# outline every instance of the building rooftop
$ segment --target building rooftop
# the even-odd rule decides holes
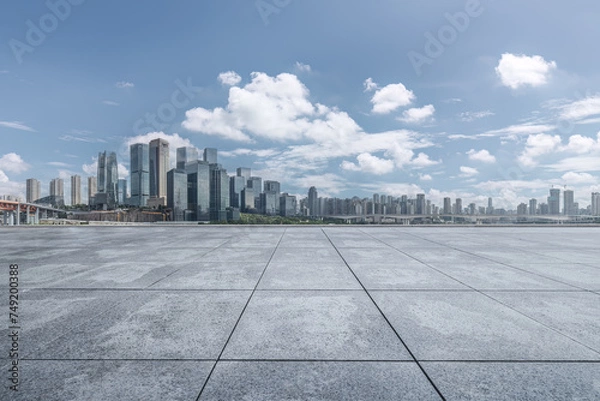
[[[2,248],[1,295],[2,315],[2,400],[433,400],[600,400],[600,228],[446,227],[282,227],[205,226],[183,227],[146,227],[13,227],[0,230]],[[19,264],[19,392],[8,390],[9,263]]]

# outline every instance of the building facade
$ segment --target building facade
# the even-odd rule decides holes
[[[73,175],[75,176],[71,176],[71,205],[78,205],[82,203],[81,192],[81,177],[78,175]]]
[[[149,145],[147,144],[139,143],[130,145],[130,173],[131,193],[130,202],[132,206],[144,207],[146,206],[150,195],[149,162]]]
[[[150,197],[159,199],[158,203],[166,204],[167,188],[167,172],[169,169],[169,142],[161,138],[153,139],[149,144],[149,179],[150,183],[149,187]]]
[[[26,180],[26,203],[33,203],[37,200],[41,198],[41,183],[37,179],[31,178]]]

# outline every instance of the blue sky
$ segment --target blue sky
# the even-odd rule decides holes
[[[591,191],[600,191],[600,53],[595,51],[600,33],[600,5],[584,0],[562,1],[471,0],[406,2],[382,0],[369,3],[355,0],[292,0],[154,1],[136,2],[80,0],[53,0],[4,4],[0,17],[0,194],[24,195],[26,178],[40,179],[44,195],[52,178],[95,175],[94,160],[100,150],[117,151],[122,178],[128,178],[128,144],[164,136],[172,146],[218,147],[220,162],[232,174],[238,166],[250,167],[263,178],[280,180],[284,191],[305,195],[312,184],[325,196],[413,195],[422,192],[439,205],[443,196],[462,197],[465,205],[473,201],[484,206],[491,195],[497,207],[513,208],[532,197],[544,201],[552,185],[571,188],[582,206],[589,205]]]

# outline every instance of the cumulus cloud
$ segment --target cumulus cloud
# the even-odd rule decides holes
[[[480,173],[479,172],[476,168],[475,168],[464,166],[460,166],[461,177],[472,177]]]
[[[417,157],[413,160],[411,162],[414,166],[419,167],[428,167],[440,164],[441,162],[442,161],[437,161],[431,160],[429,156],[423,153],[419,153]]]
[[[527,140],[525,149],[517,159],[525,166],[532,167],[537,166],[538,163],[536,159],[540,156],[553,152],[558,149],[561,143],[561,138],[557,135],[540,134],[536,135],[530,135]]]
[[[466,153],[469,157],[469,159],[473,161],[477,161],[485,163],[493,163],[497,162],[495,156],[491,155],[488,150],[484,149],[483,149],[479,151],[475,151],[473,148]]]
[[[18,174],[27,171],[31,166],[25,162],[21,157],[21,156],[13,152],[1,156],[0,161],[0,169],[9,172],[13,172]]]
[[[18,121],[0,121],[0,126],[19,130],[32,132],[36,132],[37,131],[26,125],[22,122]]]
[[[538,87],[546,84],[553,70],[557,68],[556,62],[552,61],[548,62],[543,57],[538,55],[531,56],[504,53],[501,58],[498,65],[495,70],[501,80],[503,85],[513,89],[517,89],[523,86],[527,86]]]
[[[373,91],[378,89],[378,87],[377,83],[374,82],[372,78],[370,78],[370,77],[366,79],[363,84],[364,88],[364,92],[368,92]]]
[[[398,118],[398,120],[409,124],[417,124],[422,123],[431,119],[435,112],[435,107],[431,104],[425,106],[421,108],[412,108],[404,111],[402,117]]]
[[[312,70],[310,65],[299,62],[296,62],[295,65],[295,69],[300,72],[311,72],[311,70]]]
[[[460,113],[459,117],[462,121],[466,122],[470,122],[490,116],[492,116],[496,114],[489,110],[485,110],[483,111],[476,111],[478,112],[471,111]]]
[[[588,173],[579,173],[570,171],[562,175],[561,179],[569,185],[586,184],[595,183],[599,180],[597,178]]]
[[[420,174],[419,177],[420,180],[423,181],[432,181],[433,179],[434,178],[430,175],[428,174]]]
[[[406,88],[401,82],[397,84],[390,84],[376,91],[371,100],[373,107],[372,112],[378,114],[387,114],[397,109],[411,104],[415,98],[414,93]]]
[[[346,161],[343,161],[341,165],[342,169],[353,171],[360,171],[377,175],[382,175],[390,173],[394,170],[394,161],[380,158],[369,153],[362,153],[357,156],[358,164]]]
[[[115,86],[120,89],[129,89],[134,87],[135,86],[133,83],[125,81],[120,81],[116,83]]]
[[[224,85],[230,86],[234,86],[238,85],[241,81],[242,79],[240,75],[233,71],[226,71],[228,72],[223,72],[218,75],[218,79],[221,84]]]

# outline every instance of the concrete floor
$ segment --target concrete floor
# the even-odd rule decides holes
[[[325,227],[158,227],[14,227],[0,230],[1,258],[0,304],[4,323],[0,326],[2,378],[1,400],[433,400],[600,400],[600,228]],[[8,391],[8,264],[19,263],[20,392]]]

